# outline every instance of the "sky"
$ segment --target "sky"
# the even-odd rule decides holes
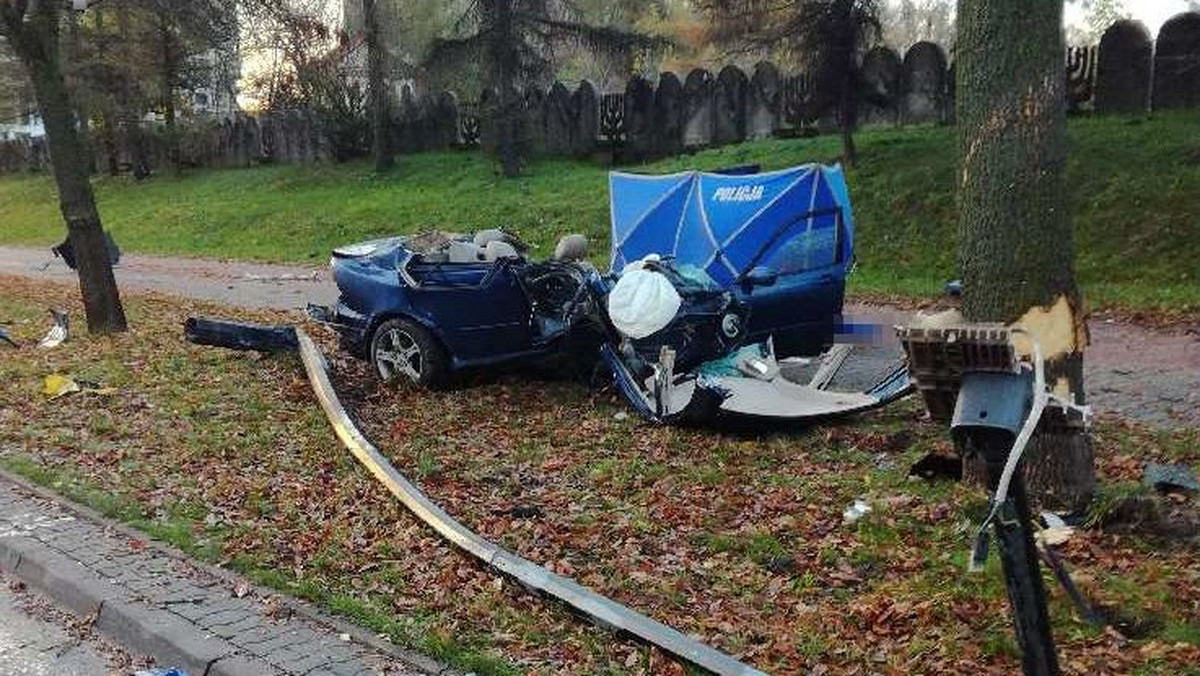
[[[1140,20],[1145,25],[1152,35],[1156,35],[1159,29],[1164,22],[1173,16],[1188,9],[1188,3],[1184,0],[1123,0],[1124,9],[1136,20]],[[1085,14],[1079,2],[1067,2],[1065,8],[1065,21],[1068,26],[1074,23],[1082,24]]]

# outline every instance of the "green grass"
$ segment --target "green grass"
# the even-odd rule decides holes
[[[519,181],[498,178],[492,161],[479,153],[443,152],[400,157],[399,170],[378,178],[367,165],[265,166],[247,170],[201,170],[180,178],[162,175],[140,184],[129,178],[98,177],[95,182],[104,221],[124,248],[133,252],[321,263],[335,245],[382,235],[436,228],[465,231],[498,226],[516,230],[546,255],[559,235],[580,230],[597,241],[597,259],[607,248],[608,216],[606,168],[593,163],[546,159],[533,162]],[[1189,312],[1200,308],[1200,120],[1194,115],[1159,115],[1151,119],[1090,118],[1070,122],[1069,192],[1078,252],[1078,275],[1093,305]],[[952,128],[916,127],[901,129],[870,129],[860,132],[861,162],[848,176],[859,228],[858,255],[860,266],[852,284],[857,291],[918,296],[937,294],[945,280],[956,276],[955,133]],[[49,176],[0,177],[0,243],[46,246],[61,238],[63,230]],[[839,149],[836,137],[757,141],[663,161],[638,169],[659,172],[757,162],[768,168],[836,159]]]

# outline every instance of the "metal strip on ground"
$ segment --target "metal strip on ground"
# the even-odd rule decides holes
[[[683,660],[722,676],[767,676],[762,672],[715,649],[698,642],[667,626],[632,610],[495,545],[471,531],[436,505],[397,470],[390,463],[356,427],[342,405],[330,380],[327,362],[318,347],[303,331],[296,329],[300,354],[313,390],[339,438],[358,460],[398,499],[419,518],[445,538],[498,571],[515,578],[523,585],[560,600],[602,626],[634,636]]]

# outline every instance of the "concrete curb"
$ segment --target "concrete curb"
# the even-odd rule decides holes
[[[240,653],[237,647],[221,638],[184,623],[165,612],[160,613],[124,602],[116,587],[86,568],[32,539],[17,536],[0,538],[0,571],[6,572],[55,602],[82,617],[96,614],[94,628],[136,652],[151,655],[163,663],[183,667],[195,676],[258,676],[280,672],[261,660]],[[272,596],[282,601],[282,606],[298,615],[347,635],[354,641],[422,672],[439,676],[463,676],[460,672],[421,654],[400,648],[384,638],[322,611],[305,601],[287,596],[278,590],[251,584],[251,591],[261,597]],[[235,573],[197,560],[174,547],[151,539],[144,533],[112,520],[49,489],[33,484],[25,478],[0,468],[0,480],[17,486],[38,498],[50,501],[82,520],[94,523],[128,538],[145,541],[148,548],[216,577],[232,589],[236,584],[249,582]]]
[[[237,648],[218,637],[206,634],[166,613],[136,606],[120,599],[121,593],[112,585],[76,563],[38,542],[22,537],[0,537],[0,571],[18,579],[40,594],[79,615],[92,620],[97,631],[138,654],[152,655],[160,663],[178,666],[195,675],[207,676],[215,663],[238,655]],[[239,671],[225,673],[249,676],[274,673],[274,669],[264,662],[247,661]]]

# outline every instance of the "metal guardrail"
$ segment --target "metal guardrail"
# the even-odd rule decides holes
[[[441,536],[497,571],[514,578],[524,586],[559,600],[603,627],[626,634],[653,645],[682,660],[722,676],[767,676],[763,672],[711,647],[694,640],[669,627],[598,594],[498,546],[484,539],[453,518],[427,497],[386,459],[357,428],[343,407],[330,380],[327,362],[318,347],[303,331],[297,329],[296,334],[301,358],[315,394],[341,441],[362,464],[406,507]]]

